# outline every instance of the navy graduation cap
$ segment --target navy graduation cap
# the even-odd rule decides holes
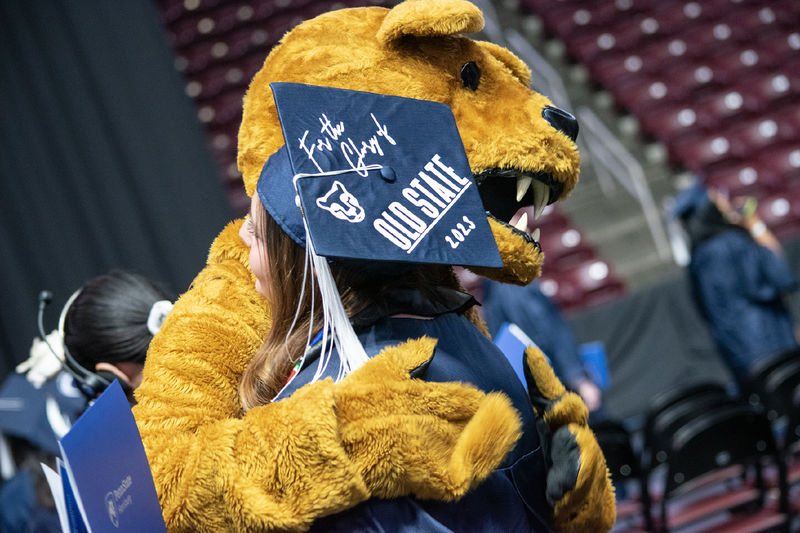
[[[434,263],[472,266],[501,267],[502,262],[485,214],[451,110],[447,105],[435,102],[356,91],[289,83],[272,83],[272,88],[286,144],[266,162],[257,185],[257,192],[265,208],[297,243],[306,246],[306,224],[315,254],[323,257],[409,263]]]

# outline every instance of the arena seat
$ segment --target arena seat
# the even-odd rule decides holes
[[[584,306],[585,304],[581,290],[571,279],[559,277],[558,273],[551,274],[545,270],[540,278],[540,286],[543,293],[554,301],[561,310],[567,312]]]
[[[794,391],[800,384],[800,358],[796,352],[791,352],[795,357],[785,358],[778,364],[756,373],[752,379],[748,382],[749,398],[750,403],[762,407],[768,419],[773,422],[782,416],[789,416],[794,406]]]
[[[713,531],[767,531],[786,523],[788,509],[784,499],[778,511],[766,508],[767,489],[763,477],[763,462],[768,459],[779,470],[779,490],[786,495],[786,471],[775,443],[770,424],[765,417],[749,406],[743,404],[722,406],[707,412],[698,412],[694,418],[677,428],[671,438],[660,517],[662,531],[670,531],[725,512],[730,513],[729,518],[723,523],[714,527]],[[748,529],[741,529],[745,523]]]
[[[784,458],[787,464],[787,481],[791,488],[797,488],[800,484],[800,388],[796,388],[793,397],[793,407],[788,417],[786,427],[784,434],[783,446]],[[797,493],[791,503],[796,515],[798,510],[800,510],[800,493]],[[790,498],[792,493],[790,489]]]
[[[559,230],[555,229],[541,232],[541,236],[539,241],[545,254],[545,260],[549,267],[558,270],[563,270],[592,258],[595,256],[593,249],[584,242],[581,234],[575,227],[566,227]]]
[[[735,157],[745,158],[751,156],[757,156],[759,151],[770,145],[775,144],[787,135],[782,117],[767,115],[761,115],[738,123],[729,129],[730,149],[730,154]]]
[[[220,94],[214,100],[212,105],[202,106],[198,113],[201,121],[212,126],[226,125],[233,121],[240,121],[242,110],[242,99],[245,91],[235,90]],[[205,111],[210,108],[210,112]]]
[[[764,110],[767,106],[766,102],[750,92],[740,90],[736,87],[722,87],[697,99],[694,105],[697,119],[697,126],[708,131],[716,131],[724,124],[740,119],[748,114]]]
[[[797,187],[791,189],[787,189],[762,199],[758,202],[757,212],[759,216],[771,230],[775,233],[778,238],[783,238],[797,234],[800,230],[800,191]]]
[[[640,110],[639,119],[643,130],[665,143],[676,137],[693,133],[697,128],[697,114],[692,104],[685,102],[669,102],[660,107]]]
[[[699,21],[686,27],[677,34],[687,45],[687,56],[691,57],[700,58],[707,54],[712,50],[728,46],[734,41],[734,35],[735,29],[723,18]]]
[[[795,143],[787,143],[769,147],[762,152],[757,156],[759,168],[764,170],[773,174],[783,181],[786,188],[792,188],[800,184],[800,147]]]
[[[651,109],[655,106],[661,106],[667,103],[687,103],[682,99],[690,94],[694,98],[706,91],[718,86],[718,76],[714,69],[702,61],[689,60],[669,67],[666,70],[635,77],[624,77],[608,86],[609,91],[613,94],[617,104],[630,110],[637,115],[643,111]]]
[[[213,39],[230,31],[240,22],[240,6],[236,4],[228,5],[223,4],[217,6],[212,10],[196,11],[175,21],[172,26],[173,42],[175,46],[179,48],[198,40]]]
[[[671,439],[677,429],[696,417],[698,413],[709,412],[724,406],[734,405],[738,402],[725,394],[717,394],[708,392],[704,394],[695,394],[660,410],[652,416],[648,416],[644,435],[647,458],[646,465],[648,472],[661,464],[669,462],[671,454]]]
[[[609,419],[605,419],[598,422],[590,424],[605,458],[608,469],[617,494],[617,520],[614,531],[629,531],[633,528],[645,528],[652,531],[652,519],[650,511],[650,504],[647,491],[642,489],[644,480],[640,458],[635,452],[631,440],[631,434],[620,421]]]
[[[546,263],[542,278],[542,290],[556,301],[563,310],[568,311],[581,307],[596,305],[610,301],[624,294],[625,290],[624,285],[616,276],[606,262],[600,259],[595,258],[586,260],[568,269],[551,271]]]
[[[789,58],[796,55],[800,48],[800,34],[795,27],[794,31],[782,31],[770,32],[759,37],[757,41],[757,47],[765,53],[775,57]]]
[[[568,40],[577,32],[583,31],[587,28],[601,27],[616,19],[620,12],[614,2],[599,2],[595,3],[577,2],[560,2],[540,11],[540,15],[550,31],[564,40]]]
[[[219,67],[204,70],[192,77],[187,87],[190,96],[197,98],[199,100],[207,100],[226,90],[245,87],[248,80],[245,80],[241,71],[233,67],[223,65]]]
[[[776,72],[769,72],[759,73],[742,79],[735,83],[735,88],[745,96],[745,104],[753,103],[756,105],[744,105],[745,109],[749,111],[760,112],[765,110],[772,106],[779,106],[784,99],[791,99],[800,94],[800,61],[794,60],[785,65]]]
[[[731,141],[728,135],[722,134],[705,134],[701,132],[694,132],[676,139],[668,145],[671,157],[675,160],[682,162],[690,169],[696,172],[708,171],[708,167],[731,158]]]
[[[644,454],[642,463],[645,470],[649,471],[657,464],[663,463],[666,459],[667,443],[664,443],[664,432],[668,425],[664,422],[664,417],[674,419],[673,411],[685,412],[685,405],[693,407],[705,402],[726,401],[730,400],[726,390],[722,384],[715,382],[703,382],[673,388],[662,392],[653,398],[647,408],[643,430],[643,446]],[[660,456],[659,451],[663,452]]]
[[[214,59],[211,53],[214,43],[209,41],[201,41],[182,48],[179,52],[179,56],[185,63],[183,68],[178,68],[186,75],[190,75],[201,71],[209,67],[212,63]]]
[[[745,76],[771,68],[774,64],[774,59],[765,54],[761,53],[749,43],[738,43],[734,46],[717,49],[711,54],[704,56],[703,60],[715,71],[718,82],[728,86]]]
[[[645,420],[643,462],[644,476],[649,482],[643,484],[644,490],[650,492],[650,482],[655,479],[655,487],[663,482],[664,494],[654,494],[653,500],[659,502],[660,514],[656,531],[682,530],[748,533],[765,530],[785,523],[786,516],[762,505],[769,488],[760,476],[761,460],[767,456],[777,468],[778,486],[785,487],[785,470],[780,462],[768,422],[758,411],[738,397],[730,396],[721,384],[714,382],[699,382],[692,385],[668,390],[655,397],[651,403]],[[752,434],[741,440],[738,434],[727,429],[736,425],[736,421],[756,424]],[[740,510],[742,506],[755,507],[747,512]],[[739,427],[740,434],[749,430]]]
[[[732,197],[741,196],[753,196],[759,199],[764,198],[781,189],[781,177],[765,169],[752,160],[740,161],[736,160],[731,162],[716,166],[707,173],[704,182],[708,186],[725,191]]]

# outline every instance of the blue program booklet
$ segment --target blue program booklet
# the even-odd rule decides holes
[[[527,390],[527,382],[524,375],[524,371],[525,357],[524,352],[529,345],[537,346],[516,324],[510,323],[504,323],[500,328],[494,339],[494,343],[505,355],[526,390]]]
[[[158,500],[154,483],[139,432],[126,397],[119,383],[115,381],[79,419],[59,442],[61,452],[60,475],[61,486],[51,482],[51,488],[57,501],[62,501],[62,529],[67,522],[69,532],[167,532]],[[55,479],[52,470],[47,479]]]

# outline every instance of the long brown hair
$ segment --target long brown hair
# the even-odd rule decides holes
[[[262,206],[253,212],[254,238],[261,241],[260,250],[265,255],[262,259],[269,272],[269,294],[272,322],[267,338],[251,360],[243,375],[239,389],[240,399],[244,410],[269,403],[286,383],[294,366],[304,352],[312,319],[312,272],[308,272],[304,288],[303,281],[305,249],[293,241]],[[444,265],[422,266],[402,275],[359,271],[333,262],[330,267],[345,309],[350,317],[384,297],[387,291],[397,288],[416,288],[428,294],[437,285],[459,287],[451,267]],[[313,293],[314,302],[313,323],[317,333],[323,323],[321,297],[315,285]]]

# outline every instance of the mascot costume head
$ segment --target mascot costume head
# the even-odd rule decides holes
[[[529,88],[530,72],[524,63],[507,50],[493,43],[470,40],[460,34],[480,31],[484,21],[479,9],[465,0],[409,0],[390,10],[377,7],[334,11],[305,22],[287,34],[271,52],[262,69],[256,74],[245,97],[243,119],[239,135],[238,162],[248,194],[252,196],[265,161],[285,143],[269,83],[291,82],[378,93],[441,102],[451,107],[504,264],[503,269],[475,269],[481,274],[502,282],[527,284],[540,275],[543,255],[539,245],[526,231],[525,220],[517,224],[522,230],[507,224],[521,207],[532,206],[537,214],[548,204],[565,197],[578,181],[579,158],[575,140],[578,128],[573,116],[551,105],[547,98]]]
[[[460,437],[440,443],[436,431],[424,431],[396,441],[397,430],[381,430],[386,449],[402,448],[415,462],[398,470],[422,479],[398,479],[377,445],[341,445],[348,430],[360,436],[366,422],[382,429],[374,419],[382,396],[371,397],[369,409],[344,409],[344,397],[359,398],[374,387],[406,391],[421,384],[407,372],[430,357],[435,340],[413,349],[414,340],[386,350],[395,355],[378,355],[338,383],[322,380],[308,385],[282,401],[256,407],[243,414],[238,392],[243,373],[270,329],[268,303],[256,293],[238,220],[224,229],[211,248],[207,265],[176,305],[150,346],[135,413],[169,530],[179,531],[303,531],[317,517],[335,513],[373,496],[388,498],[411,494],[454,500],[496,468],[519,435],[515,409],[491,395],[470,404],[451,393],[439,396],[456,402],[437,423]],[[509,223],[520,209],[532,206],[535,215],[570,192],[578,180],[577,124],[571,115],[552,106],[546,97],[529,88],[530,70],[505,48],[461,36],[483,28],[482,12],[465,0],[407,0],[392,9],[374,7],[337,10],[302,23],[283,37],[252,81],[244,100],[244,114],[239,134],[238,163],[248,195],[254,195],[265,164],[285,143],[270,83],[286,82],[434,101],[451,108],[488,221],[503,267],[471,269],[498,281],[525,285],[540,275],[544,255],[524,216],[513,227]],[[578,396],[565,390],[538,349],[526,350],[528,392],[541,424],[537,424],[548,468],[546,497],[553,509],[553,524],[559,533],[606,531],[615,523],[614,496],[601,450],[586,423],[588,412]],[[341,190],[319,200],[334,216],[357,219],[362,215]],[[430,472],[450,471],[456,465],[458,483],[443,475],[443,489],[435,493]],[[397,409],[409,407],[400,401],[378,423],[397,423]],[[410,454],[402,447],[421,442],[423,453]],[[392,361],[418,360],[414,365],[394,369]],[[460,412],[473,403],[485,409],[466,415]],[[443,385],[461,390],[470,387],[453,382]],[[299,445],[296,440],[307,433],[315,436]],[[415,429],[407,424],[399,428],[404,435]],[[304,454],[285,454],[288,448]]]

